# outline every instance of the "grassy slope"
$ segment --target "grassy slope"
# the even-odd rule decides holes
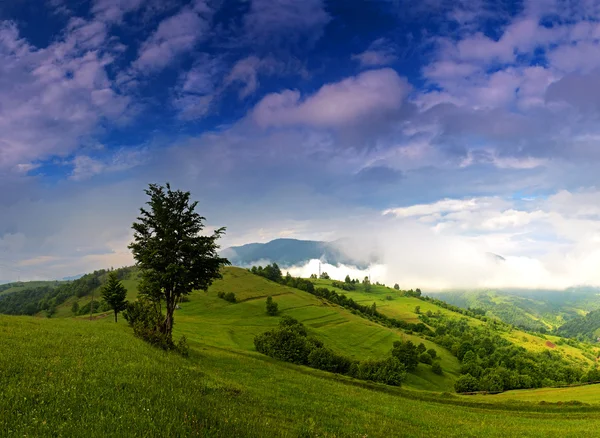
[[[419,364],[417,371],[409,375],[405,386],[420,389],[443,391],[453,391],[453,384],[459,372],[459,364],[456,358],[440,346],[412,335],[406,335],[399,331],[386,328],[352,314],[339,306],[333,305],[308,293],[276,284],[239,268],[227,268],[224,272],[224,278],[214,283],[207,293],[196,292],[190,296],[190,303],[182,303],[182,309],[177,312],[176,331],[186,335],[189,340],[216,346],[250,351],[254,351],[254,336],[276,326],[280,318],[268,317],[265,312],[266,297],[271,294],[279,306],[280,314],[292,316],[305,324],[311,332],[328,346],[341,353],[358,359],[386,357],[394,341],[403,338],[418,343],[423,341],[428,348],[435,348],[441,358],[440,363],[445,372],[444,377],[434,374],[429,365]],[[239,302],[233,305],[217,297],[219,291],[234,292]]]
[[[600,385],[596,384],[576,387],[564,388],[544,388],[529,390],[517,390],[507,391],[501,394],[489,395],[461,396],[481,401],[490,402],[494,402],[512,400],[535,402],[543,401],[548,402],[566,402],[574,400],[586,403],[596,404],[600,403]]]
[[[255,353],[238,351],[192,342],[190,358],[186,359],[153,348],[133,337],[125,323],[113,324],[110,320],[48,319],[0,316],[0,388],[0,436],[225,436],[307,436],[352,437],[429,436],[588,436],[597,427],[598,409],[565,407],[530,408],[501,403],[476,404],[459,397],[445,397],[364,383],[295,365],[279,362]],[[181,332],[194,330],[178,315],[177,323]]]
[[[429,309],[433,312],[439,311],[446,316],[453,318],[466,318],[470,325],[476,326],[484,324],[480,320],[468,317],[440,307],[434,304],[411,297],[407,297],[391,288],[373,285],[370,293],[361,290],[353,291],[345,291],[331,286],[332,280],[317,280],[315,285],[328,288],[344,294],[362,304],[368,305],[375,302],[378,310],[385,315],[411,322],[419,322],[418,316],[415,312],[415,307],[420,306],[421,313],[426,313]],[[547,339],[556,344],[560,338],[556,336],[547,335],[543,338],[539,336],[529,334],[517,329],[500,333],[506,339],[531,351],[538,352],[549,349],[546,345]],[[564,344],[555,346],[552,350],[557,351],[568,360],[588,367],[592,362],[581,349]],[[587,346],[589,351],[598,355],[600,348]],[[390,294],[393,300],[385,300]]]

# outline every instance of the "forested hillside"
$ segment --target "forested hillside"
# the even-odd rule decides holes
[[[53,281],[41,282],[16,283],[0,286],[5,292],[0,295],[0,313],[12,315],[33,315],[43,312],[46,316],[50,317],[56,314],[58,308],[70,299],[90,296],[94,291],[98,291],[106,279],[109,270],[98,270],[72,281],[57,282]],[[99,292],[96,296],[94,303],[88,302],[87,307],[78,305],[75,313],[89,313],[91,305],[101,309],[102,304],[99,299]],[[136,268],[128,267],[115,270],[119,279],[127,279]]]
[[[586,315],[575,318],[567,322],[558,329],[558,334],[567,337],[576,338],[587,341],[596,342],[600,337],[600,310],[595,310],[586,314]]]

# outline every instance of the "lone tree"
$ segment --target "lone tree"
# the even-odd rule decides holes
[[[172,343],[173,313],[182,296],[188,295],[195,289],[207,290],[215,279],[221,278],[220,270],[222,266],[231,264],[226,258],[219,257],[217,240],[225,233],[225,228],[219,228],[211,235],[201,235],[204,225],[205,218],[194,212],[198,202],[190,202],[190,192],[175,190],[167,182],[166,187],[151,183],[145,192],[151,199],[146,203],[150,209],[140,208],[141,214],[133,224],[134,240],[129,246],[148,288],[159,305],[164,301],[166,314],[159,329]]]
[[[274,302],[271,296],[268,296],[266,302],[266,311],[268,315],[273,316],[277,315],[278,311],[278,304]]]
[[[101,293],[104,300],[114,312],[115,322],[117,322],[117,316],[119,312],[125,310],[127,306],[126,296],[127,292],[126,288],[124,287],[114,271],[111,271],[108,275],[108,280]]]

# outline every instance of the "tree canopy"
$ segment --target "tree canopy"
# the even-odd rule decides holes
[[[161,305],[164,301],[166,314],[159,330],[170,340],[173,326],[173,313],[182,296],[189,294],[195,289],[206,290],[215,279],[221,278],[220,270],[222,266],[230,264],[228,260],[219,256],[217,252],[219,248],[217,241],[225,233],[225,228],[219,228],[210,235],[203,235],[205,218],[196,213],[197,201],[190,202],[190,192],[175,190],[167,183],[165,187],[151,183],[145,193],[149,196],[148,209],[142,207],[138,222],[133,222],[134,240],[129,246],[140,270],[150,296]]]
[[[115,322],[117,322],[117,316],[119,312],[125,310],[127,306],[126,296],[127,292],[126,288],[124,287],[114,271],[111,271],[108,275],[108,279],[101,292],[104,300],[114,312]]]

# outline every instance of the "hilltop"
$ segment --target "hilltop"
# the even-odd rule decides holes
[[[266,243],[252,243],[240,246],[236,246],[224,249],[221,254],[229,259],[232,264],[238,266],[248,266],[261,263],[276,263],[282,267],[287,267],[304,264],[313,259],[318,259],[333,265],[343,264],[365,269],[372,263],[377,262],[379,258],[374,248],[365,256],[352,255],[350,251],[345,250],[349,245],[348,239],[342,239],[331,242],[290,239],[276,239]]]

